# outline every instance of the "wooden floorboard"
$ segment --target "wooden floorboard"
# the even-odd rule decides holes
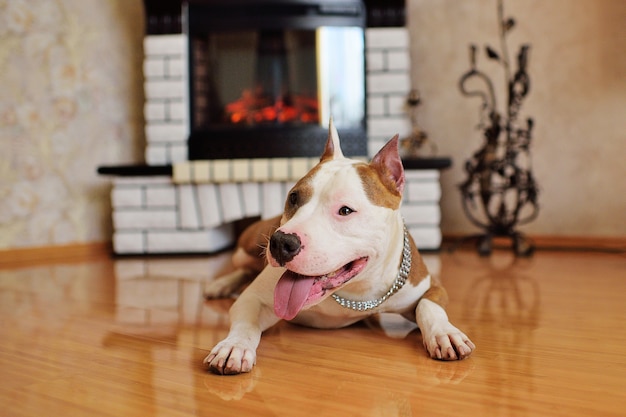
[[[260,344],[257,365],[252,373],[233,377],[216,376],[203,370],[200,363],[211,346],[227,334],[229,300],[204,302],[201,295],[206,282],[228,267],[228,253],[206,258],[93,259],[89,261],[0,268],[0,416],[386,416],[626,416],[626,324],[626,258],[623,254],[539,251],[529,259],[516,259],[506,250],[484,259],[465,249],[452,253],[430,254],[426,256],[435,273],[440,275],[450,294],[449,314],[454,324],[466,332],[478,346],[472,358],[459,362],[437,362],[426,357],[418,332],[404,322],[385,315],[382,327],[357,326],[325,332],[282,323],[267,331]]]

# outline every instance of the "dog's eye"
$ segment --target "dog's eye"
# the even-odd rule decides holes
[[[294,206],[297,205],[298,201],[298,193],[294,191],[289,194],[288,200],[290,204],[290,205]]]
[[[341,216],[347,216],[354,212],[354,210],[349,207],[345,206],[343,206],[339,209],[338,214]]]

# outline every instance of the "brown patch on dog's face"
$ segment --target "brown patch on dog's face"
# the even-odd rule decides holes
[[[395,183],[391,179],[384,181],[387,176],[382,175],[366,164],[357,164],[356,169],[358,174],[361,179],[365,192],[370,202],[375,205],[388,208],[395,210],[399,208],[401,202],[402,196],[398,190]]]
[[[301,179],[296,184],[290,191],[287,196],[284,209],[282,223],[284,223],[293,217],[299,208],[309,202],[313,195],[312,178],[319,169],[320,163]]]

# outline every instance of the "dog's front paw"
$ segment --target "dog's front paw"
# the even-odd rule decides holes
[[[213,348],[209,355],[204,360],[204,364],[206,368],[212,372],[222,375],[234,375],[251,371],[256,361],[256,349],[245,346],[245,344],[235,342],[225,339]]]
[[[429,335],[423,334],[423,343],[431,358],[441,360],[457,360],[464,359],[470,355],[476,347],[474,344],[466,335],[450,324],[432,332]]]

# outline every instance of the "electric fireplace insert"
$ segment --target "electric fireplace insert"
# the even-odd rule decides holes
[[[190,127],[189,159],[253,158],[315,156],[320,155],[327,137],[328,120],[331,116],[342,140],[342,149],[347,156],[367,155],[365,116],[365,68],[364,45],[365,9],[361,1],[347,0],[267,0],[213,0],[209,2],[192,2],[185,5],[184,24],[188,34]]]

